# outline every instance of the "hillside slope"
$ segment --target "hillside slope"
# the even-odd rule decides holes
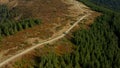
[[[39,42],[44,42],[42,41],[46,40],[50,38],[53,38],[62,34],[63,34],[64,31],[71,26],[71,24],[79,19],[79,17],[83,16],[87,13],[91,13],[92,15],[87,18],[89,19],[85,19],[89,21],[88,24],[91,21],[93,21],[95,17],[99,15],[98,13],[91,10],[83,4],[78,2],[75,0],[52,0],[48,1],[40,0],[15,0],[17,1],[12,1],[8,3],[7,4],[8,8],[9,6],[9,10],[11,10],[18,16],[13,19],[13,20],[17,21],[26,19],[31,18],[35,18],[40,19],[42,20],[42,24],[35,27],[20,31],[13,35],[6,37],[3,38],[0,43],[0,62],[1,62],[13,55],[22,51],[31,46],[33,46]],[[14,5],[14,7],[12,6],[10,5]],[[11,3],[15,2],[14,3],[14,4]]]

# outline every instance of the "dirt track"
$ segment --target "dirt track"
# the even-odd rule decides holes
[[[42,45],[50,43],[62,38],[65,36],[66,36],[66,34],[70,32],[79,22],[88,16],[90,15],[88,14],[86,14],[86,15],[82,17],[77,21],[65,32],[61,35],[55,38],[47,40],[44,42],[38,44],[27,49],[23,51],[22,52],[15,55],[11,57],[0,63],[0,67],[1,67],[7,64],[11,61],[18,57],[19,57],[29,52]]]

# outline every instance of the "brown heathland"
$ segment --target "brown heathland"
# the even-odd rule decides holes
[[[79,18],[78,17],[90,12],[93,16],[88,17],[87,21],[86,22],[88,23],[93,21],[99,14],[96,12],[92,11],[87,7],[81,3],[76,2],[78,1],[72,0],[70,0],[68,3],[68,0],[36,0],[16,0],[17,5],[15,7],[18,11],[15,12],[19,13],[17,21],[25,18],[36,18],[41,19],[42,22],[41,25],[38,25],[32,28],[27,29],[19,32],[11,36],[5,37],[4,37],[0,43],[0,60],[4,60],[4,58],[8,58],[8,57],[17,53],[33,45],[35,45],[31,43],[36,43],[38,40],[42,42],[43,41],[48,38],[56,36],[62,33],[69,27],[70,23],[75,21]],[[62,53],[66,47],[64,48],[60,45],[59,44],[57,48],[56,46],[57,53]],[[77,30],[77,27],[76,28]]]

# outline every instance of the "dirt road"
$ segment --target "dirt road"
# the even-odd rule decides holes
[[[0,68],[5,65],[8,64],[8,63],[16,58],[21,56],[35,49],[36,48],[37,48],[42,45],[50,43],[62,38],[65,36],[67,35],[65,34],[68,34],[79,22],[90,15],[91,14],[87,14],[83,16],[77,21],[65,32],[61,35],[55,38],[47,40],[38,44],[27,49],[23,51],[22,52],[12,56],[13,57],[11,57],[0,63]]]

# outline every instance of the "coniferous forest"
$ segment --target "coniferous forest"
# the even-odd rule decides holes
[[[87,0],[93,2],[94,4],[99,5],[103,7],[108,8],[112,10],[114,10],[120,12],[120,0],[108,0],[110,1],[106,0]]]
[[[37,68],[120,68],[120,13],[118,12],[119,10],[120,1],[116,0],[84,0],[80,0],[78,1],[82,2],[88,6],[92,8],[91,9],[102,13],[102,15],[97,18],[94,22],[94,24],[90,25],[90,29],[81,29],[74,32],[73,35],[74,36],[71,40],[72,43],[75,44],[76,48],[74,52],[70,54],[67,54],[62,56],[58,56],[55,54],[51,53],[45,56],[39,57],[38,56],[36,60],[37,64],[32,67]],[[106,2],[107,1],[109,2]]]
[[[5,36],[7,36],[12,35],[19,31],[26,29],[30,27],[34,27],[32,26],[37,25],[41,23],[41,21],[37,19],[27,19],[16,21],[12,19],[17,15],[14,13],[12,13],[12,11],[8,9],[8,7],[4,5],[0,5],[0,39]]]
[[[94,22],[94,24],[92,24],[90,29],[88,30],[82,29],[84,30],[79,30],[74,33],[74,36],[71,42],[75,44],[76,46],[77,47],[73,53],[64,55],[62,56],[58,56],[55,54],[51,54],[51,53],[45,56],[39,57],[38,56],[36,60],[37,64],[37,65],[34,66],[37,68],[69,68],[120,68],[120,51],[119,34],[119,28],[117,27],[115,27],[119,25],[114,25],[118,23],[117,22],[116,20],[118,17],[113,19],[109,16],[108,15],[104,15],[99,17]]]
[[[118,0],[77,0],[83,3],[92,9],[93,10],[102,13],[102,15],[97,18],[91,26],[90,24],[90,29],[80,29],[74,32],[73,31],[73,36],[71,40],[70,40],[75,46],[74,52],[60,56],[57,55],[53,53],[50,53],[46,55],[42,56],[38,57],[40,56],[35,57],[35,64],[32,65],[28,68],[32,67],[30,68],[120,68],[120,12],[119,14],[120,8],[120,1]],[[2,37],[14,34],[18,31],[31,27],[40,23],[40,20],[34,19],[27,19],[19,21],[14,21],[11,19],[13,15],[9,11],[6,6],[1,6],[0,9],[0,38],[2,38]]]

